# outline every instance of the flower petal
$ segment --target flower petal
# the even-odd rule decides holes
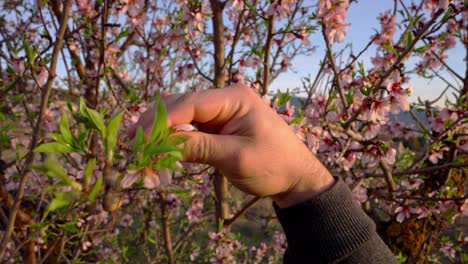
[[[128,188],[139,179],[140,175],[140,172],[137,170],[127,170],[127,172],[126,176],[122,179],[121,184],[122,188]]]
[[[155,173],[151,174],[148,174],[144,176],[143,183],[145,188],[152,189],[159,185],[160,183],[159,176]]]
[[[171,184],[172,180],[172,172],[168,169],[159,169],[158,172],[159,178],[161,185],[166,186],[170,184]]]

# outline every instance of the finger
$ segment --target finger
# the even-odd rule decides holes
[[[252,102],[252,98],[255,97],[252,91],[246,86],[237,86],[221,89],[215,89],[189,94],[176,94],[170,95],[164,98],[168,114],[168,126],[183,124],[187,124],[192,122],[203,123],[207,123],[211,125],[221,125],[232,119],[233,117],[245,114],[250,111],[252,104],[248,101]]]
[[[213,165],[215,166],[226,160],[230,157],[236,157],[240,148],[241,140],[240,138],[234,136],[216,135],[195,131],[190,132],[177,132],[178,135],[187,135],[189,139],[185,143],[184,161],[201,163]]]

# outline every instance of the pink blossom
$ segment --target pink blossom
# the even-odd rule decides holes
[[[403,180],[400,182],[401,186],[405,187],[409,190],[413,190],[418,189],[421,184],[425,182],[421,179],[415,178],[417,179],[413,179],[409,178],[411,179]]]
[[[396,16],[391,16],[390,11],[386,11],[388,12],[382,13],[378,16],[378,20],[380,21],[381,27],[381,32],[377,33],[376,39],[373,41],[377,44],[381,46],[388,43],[393,45],[393,36],[395,35],[396,31],[395,26],[396,28]]]
[[[253,246],[249,249],[249,253],[255,255],[255,259],[258,261],[259,261],[265,256],[267,249],[268,249],[266,244],[262,242],[259,246],[258,248],[254,246]]]
[[[12,60],[13,64],[11,65],[14,72],[19,76],[23,76],[23,75],[25,71],[25,67],[24,62],[25,58],[23,57],[18,57],[15,55],[13,55],[13,59]]]
[[[269,16],[275,16],[279,19],[281,19],[287,17],[290,13],[290,5],[292,1],[290,0],[279,0],[270,4],[267,9],[266,14]]]
[[[376,137],[379,132],[380,132],[381,128],[381,126],[379,122],[368,122],[365,127],[363,135],[366,140],[370,140]]]
[[[358,203],[363,203],[368,200],[367,189],[364,188],[360,186],[359,186],[353,189],[353,191],[354,197]]]
[[[366,98],[363,103],[362,107],[363,111],[361,114],[362,115],[364,120],[370,121],[385,120],[386,116],[388,113],[390,109],[389,105],[386,101],[374,98]]]
[[[400,206],[396,208],[395,213],[396,214],[397,214],[396,220],[401,223],[406,219],[409,219],[411,216],[411,214],[419,214],[419,210],[415,208],[408,206]]]
[[[277,250],[282,254],[284,253],[287,247],[286,238],[283,232],[275,231],[275,232],[273,235],[273,247]]]
[[[308,147],[312,153],[316,154],[318,149],[320,146],[320,138],[323,131],[321,127],[314,127],[308,131],[311,133],[307,133],[306,136],[306,142]]]
[[[171,213],[177,216],[179,214],[179,210],[182,203],[182,201],[173,193],[171,193],[167,195],[165,202],[168,209]]]
[[[93,7],[94,3],[93,4],[93,0],[76,0],[77,6],[78,6],[78,10],[84,18],[85,17],[90,17],[94,15],[95,11]]]
[[[53,107],[46,109],[44,116],[44,127],[47,132],[51,132],[55,130],[57,126],[58,122],[60,118],[60,110],[56,107]]]
[[[194,261],[199,255],[199,251],[196,249],[192,249],[189,254],[189,257],[191,261]]]
[[[344,40],[345,34],[344,30],[348,28],[350,24],[344,24],[347,14],[346,14],[349,4],[348,0],[320,0],[318,3],[318,15],[322,20],[325,30],[325,34],[329,42],[332,44],[336,41],[337,42],[341,42]]]
[[[143,167],[143,168],[135,170],[127,170],[127,174],[126,175],[122,180],[121,184],[123,189],[124,188],[128,188],[134,183],[141,177],[143,177],[143,184],[145,188],[152,189],[159,185],[160,181],[159,176],[152,167]]]
[[[459,149],[464,152],[468,152],[468,139],[463,139],[465,140],[461,140],[459,145],[458,146]]]
[[[92,245],[92,243],[90,241],[86,241],[82,243],[82,249],[83,251],[87,251]]]
[[[434,12],[438,5],[438,1],[440,0],[424,0],[425,7],[428,11],[433,12]]]
[[[355,152],[351,150],[347,150],[344,155],[336,160],[336,163],[340,165],[343,169],[343,170],[348,171],[354,166],[356,160],[356,156]]]
[[[395,81],[397,82],[392,82],[387,85],[387,91],[388,91],[390,95],[389,99],[391,110],[391,112],[396,114],[400,112],[400,110],[407,111],[409,110],[409,105],[407,99],[408,95],[414,90],[411,86],[407,88],[402,88],[401,86],[401,82],[399,81]]]
[[[196,223],[200,222],[203,216],[203,202],[201,199],[197,198],[196,198],[192,201],[192,205],[186,212],[186,216],[187,216],[190,223]]]
[[[388,146],[387,146],[381,142],[380,142],[375,145],[371,145],[367,146],[364,152],[361,162],[365,165],[372,167],[378,164],[381,158],[382,159],[388,163],[390,165],[395,163],[396,150],[395,149]]]
[[[441,252],[447,257],[452,258],[452,259],[455,258],[456,250],[452,247],[454,246],[452,242],[447,242],[442,244],[440,249],[438,250]]]
[[[438,160],[443,158],[443,153],[446,151],[448,151],[448,149],[447,147],[444,147],[440,148],[436,148],[432,149],[432,150],[429,154],[429,159],[433,164],[437,164],[438,162]]]
[[[444,129],[445,126],[444,121],[442,118],[438,117],[429,116],[428,121],[433,131],[440,132]]]
[[[132,215],[127,213],[127,214],[124,215],[120,220],[120,225],[124,227],[128,227],[132,225],[134,220],[133,219]]]
[[[462,205],[460,206],[460,210],[459,208],[461,214],[466,217],[467,215],[468,217],[468,199],[466,199]]]

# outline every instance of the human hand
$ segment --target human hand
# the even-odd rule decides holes
[[[259,196],[271,196],[279,207],[288,207],[306,200],[324,191],[333,185],[334,179],[326,169],[297,137],[284,121],[253,92],[249,87],[242,85],[237,85],[226,88],[210,90],[188,94],[163,94],[163,100],[166,104],[168,115],[168,126],[173,126],[195,122],[199,124],[200,131],[185,132],[177,132],[190,136],[186,144],[185,161],[210,164],[220,169],[232,184],[244,192]],[[138,121],[137,126],[142,126],[146,133],[150,133],[153,123],[154,107],[143,114]]]

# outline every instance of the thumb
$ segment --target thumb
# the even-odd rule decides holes
[[[232,136],[211,134],[197,131],[192,131],[190,132],[178,132],[179,135],[186,135],[189,139],[185,143],[185,149],[184,160],[190,162],[204,163],[216,166],[223,163],[222,161],[235,157],[235,153],[238,152],[239,146],[238,138]]]

